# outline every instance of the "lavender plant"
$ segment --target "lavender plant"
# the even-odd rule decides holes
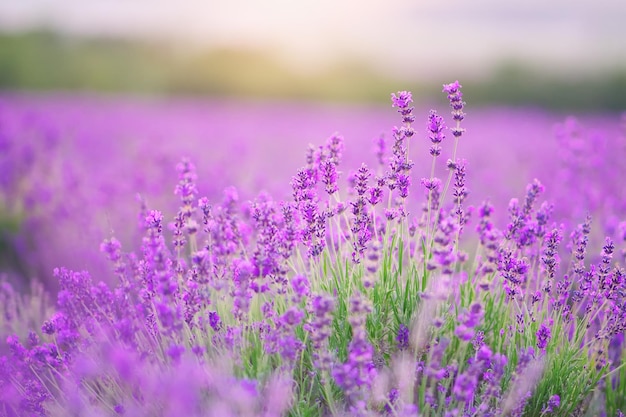
[[[495,208],[487,201],[475,207],[468,204],[470,163],[457,157],[457,146],[465,139],[465,104],[459,82],[443,85],[452,109],[450,125],[434,110],[420,123],[414,113],[411,92],[391,94],[401,125],[392,129],[392,146],[378,140],[376,168],[363,164],[346,178],[349,187],[342,187],[344,138],[333,134],[324,145],[308,149],[306,163],[291,180],[292,198],[276,202],[267,192],[248,202],[242,202],[235,188],[226,189],[220,202],[199,196],[195,166],[187,158],[177,165],[180,208],[170,220],[159,211],[144,207],[140,213],[141,250],[125,252],[119,240],[112,236],[101,245],[117,285],[95,282],[88,272],[58,268],[54,274],[60,285],[55,312],[48,311],[44,303],[26,301],[7,286],[0,294],[6,306],[1,324],[7,342],[0,360],[0,416],[350,416],[573,416],[591,412],[600,404],[606,415],[622,415],[626,398],[623,337],[626,318],[626,283],[619,243],[607,238],[598,256],[590,255],[591,216],[571,231],[553,220],[553,205],[539,202],[546,188],[538,179],[529,184],[522,199],[509,201],[507,226],[499,230],[494,221]],[[431,176],[413,182],[414,164],[408,154],[412,141],[430,139]],[[442,162],[447,129],[453,138],[451,157]],[[46,316],[35,326],[31,317]]]

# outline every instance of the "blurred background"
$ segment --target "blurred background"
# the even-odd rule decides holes
[[[105,281],[112,269],[98,249],[104,238],[118,237],[126,250],[137,249],[141,241],[138,215],[142,201],[171,219],[180,204],[173,192],[177,180],[175,166],[186,155],[198,166],[198,191],[217,203],[225,186],[237,185],[243,205],[265,189],[277,199],[291,196],[290,179],[303,163],[308,144],[321,145],[336,131],[345,137],[346,148],[341,181],[363,161],[375,168],[373,142],[383,135],[390,141],[390,129],[401,121],[390,104],[390,92],[412,90],[416,104],[416,137],[410,153],[415,163],[413,185],[431,173],[425,126],[429,107],[437,108],[449,121],[449,110],[441,85],[460,79],[467,104],[466,132],[457,154],[469,160],[470,205],[491,198],[501,227],[506,220],[506,207],[511,197],[523,198],[524,186],[537,177],[546,183],[546,198],[556,203],[555,219],[571,227],[591,213],[597,218],[599,243],[605,233],[614,234],[619,220],[626,220],[626,188],[621,186],[625,174],[626,142],[618,113],[626,109],[626,1],[573,2],[569,0],[475,0],[469,1],[375,0],[0,0],[0,274],[11,274],[15,283],[35,276],[54,286],[51,270],[59,266],[88,270]],[[421,204],[422,191],[417,185],[409,203],[416,208]],[[442,160],[451,156],[452,143],[446,140]],[[569,114],[578,115],[578,120],[564,118]]]
[[[389,92],[409,88],[420,97],[439,96],[441,82],[460,79],[474,103],[502,103],[566,109],[620,110],[626,107],[626,2],[619,0],[599,0],[592,2],[525,0],[422,1],[326,0],[268,0],[264,1],[240,0],[7,0],[0,2],[0,87],[4,90],[42,90],[128,92],[155,95],[191,95],[267,97],[345,101],[387,101]]]

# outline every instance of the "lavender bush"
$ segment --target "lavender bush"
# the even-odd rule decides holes
[[[0,361],[0,415],[5,416],[345,416],[523,416],[622,415],[626,405],[623,334],[626,321],[626,291],[623,244],[626,239],[626,225],[617,219],[624,214],[623,190],[608,183],[616,192],[604,198],[583,186],[602,173],[604,160],[590,161],[585,171],[559,170],[584,190],[569,210],[542,201],[547,187],[537,179],[531,182],[520,199],[511,199],[507,208],[470,197],[472,162],[459,158],[466,136],[465,104],[459,82],[443,86],[452,110],[449,118],[433,110],[418,120],[409,91],[391,94],[400,121],[388,140],[378,140],[374,163],[357,165],[352,171],[345,166],[343,137],[333,134],[324,145],[307,150],[304,166],[292,177],[290,198],[276,199],[266,192],[245,203],[235,188],[227,188],[219,200],[200,196],[195,166],[189,158],[178,163],[178,209],[169,217],[143,203],[140,210],[141,244],[139,250],[124,251],[121,241],[111,236],[100,246],[112,269],[94,280],[88,272],[59,268],[53,272],[60,286],[54,309],[39,286],[26,297],[5,284],[0,294],[4,311],[0,323],[6,341]],[[577,167],[585,152],[582,129],[570,121],[557,131],[565,152],[564,161]],[[427,136],[427,172],[419,181],[409,147]],[[616,218],[599,219],[612,235],[596,248],[592,220],[600,212]],[[577,226],[568,223],[583,205],[589,211]],[[497,225],[498,210],[508,216],[503,228]],[[452,145],[449,159],[443,146]]]

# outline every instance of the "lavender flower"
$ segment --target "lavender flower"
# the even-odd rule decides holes
[[[412,114],[414,107],[410,106],[413,101],[411,92],[405,91],[401,91],[391,95],[393,106],[398,108],[398,112],[403,116],[403,123],[408,124],[412,123],[416,120]]]
[[[299,302],[309,295],[310,291],[310,285],[308,279],[303,275],[297,275],[291,279],[291,285],[294,292],[294,302]]]
[[[332,162],[336,167],[340,162],[342,158],[342,154],[344,149],[344,138],[337,134],[335,134],[328,138],[326,145],[326,149],[328,154],[328,160]]]
[[[467,214],[462,205],[469,193],[466,184],[466,161],[464,160],[457,159],[454,170],[454,182],[453,195],[456,206],[455,213],[458,217],[459,225],[462,227],[468,220]]]
[[[396,338],[398,349],[401,350],[407,349],[409,346],[409,330],[407,326],[402,323],[400,323]]]
[[[377,158],[377,160],[380,166],[384,166],[385,164],[386,150],[386,143],[384,134],[382,134],[376,139],[375,140],[375,154]]]
[[[411,92],[402,91],[392,95],[393,107],[398,107],[398,111],[402,116],[403,126],[399,128],[395,127],[393,129],[394,145],[392,150],[393,154],[389,166],[390,170],[387,172],[388,182],[388,186],[391,191],[399,187],[402,199],[408,197],[408,187],[410,184],[410,171],[413,166],[413,162],[408,157],[406,141],[414,135],[414,130],[410,125],[416,120],[412,113],[414,108],[410,106],[412,102]]]
[[[344,394],[350,403],[357,406],[367,395],[376,375],[376,371],[373,362],[373,349],[366,339],[366,335],[363,331],[359,331],[353,337],[348,348],[348,357],[345,363],[336,366],[333,370],[332,374],[335,381],[339,387],[343,390]]]
[[[453,120],[457,121],[457,126],[451,129],[453,136],[457,139],[461,137],[465,130],[465,129],[459,127],[460,122],[464,119],[465,115],[463,109],[465,104],[462,100],[463,95],[461,91],[461,86],[457,80],[453,83],[449,84],[445,84],[443,87],[443,92],[447,93],[448,98],[452,111]]]
[[[537,347],[541,350],[545,350],[546,347],[551,337],[551,329],[552,323],[542,323],[539,328],[539,329],[536,333],[537,343]]]
[[[314,295],[310,306],[311,316],[309,323],[305,324],[304,328],[310,335],[314,352],[314,363],[316,367],[322,370],[329,371],[331,364],[331,357],[328,353],[327,344],[332,331],[331,327],[333,319],[333,312],[335,308],[334,299],[326,295]]]
[[[353,246],[352,259],[354,263],[359,263],[370,240],[372,235],[371,226],[371,217],[367,210],[367,201],[365,195],[368,189],[367,182],[370,176],[369,168],[363,163],[357,174],[355,188],[357,195],[356,201],[351,202],[353,218],[351,228],[353,236]]]
[[[331,195],[338,191],[337,180],[338,175],[336,169],[336,164],[329,160],[325,160],[327,161],[322,162],[320,167],[320,171],[322,175],[322,181],[325,185],[325,191],[330,195]]]
[[[438,115],[435,110],[431,110],[429,114],[428,126],[429,138],[432,144],[430,148],[430,153],[434,158],[440,155],[442,149],[440,145],[445,138],[443,131],[445,129],[445,125],[442,117]]]
[[[542,414],[548,414],[554,412],[560,405],[560,399],[559,395],[552,395],[549,399],[544,408],[542,411]]]

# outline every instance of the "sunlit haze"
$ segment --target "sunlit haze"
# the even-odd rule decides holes
[[[626,24],[626,1],[600,0],[592,2],[575,2],[564,0],[543,1],[535,0],[517,1],[478,0],[461,2],[449,0],[433,1],[311,0],[293,1],[283,0],[250,1],[174,0],[9,0],[0,3],[0,28],[6,31],[46,28],[87,35],[128,35],[177,41],[188,46],[245,47],[269,49],[295,68],[314,71],[341,58],[362,60],[380,70],[388,71],[395,75],[456,74],[462,65],[464,72],[478,74],[490,69],[494,63],[512,60],[543,68],[558,68],[562,71],[588,71],[626,63]]]

